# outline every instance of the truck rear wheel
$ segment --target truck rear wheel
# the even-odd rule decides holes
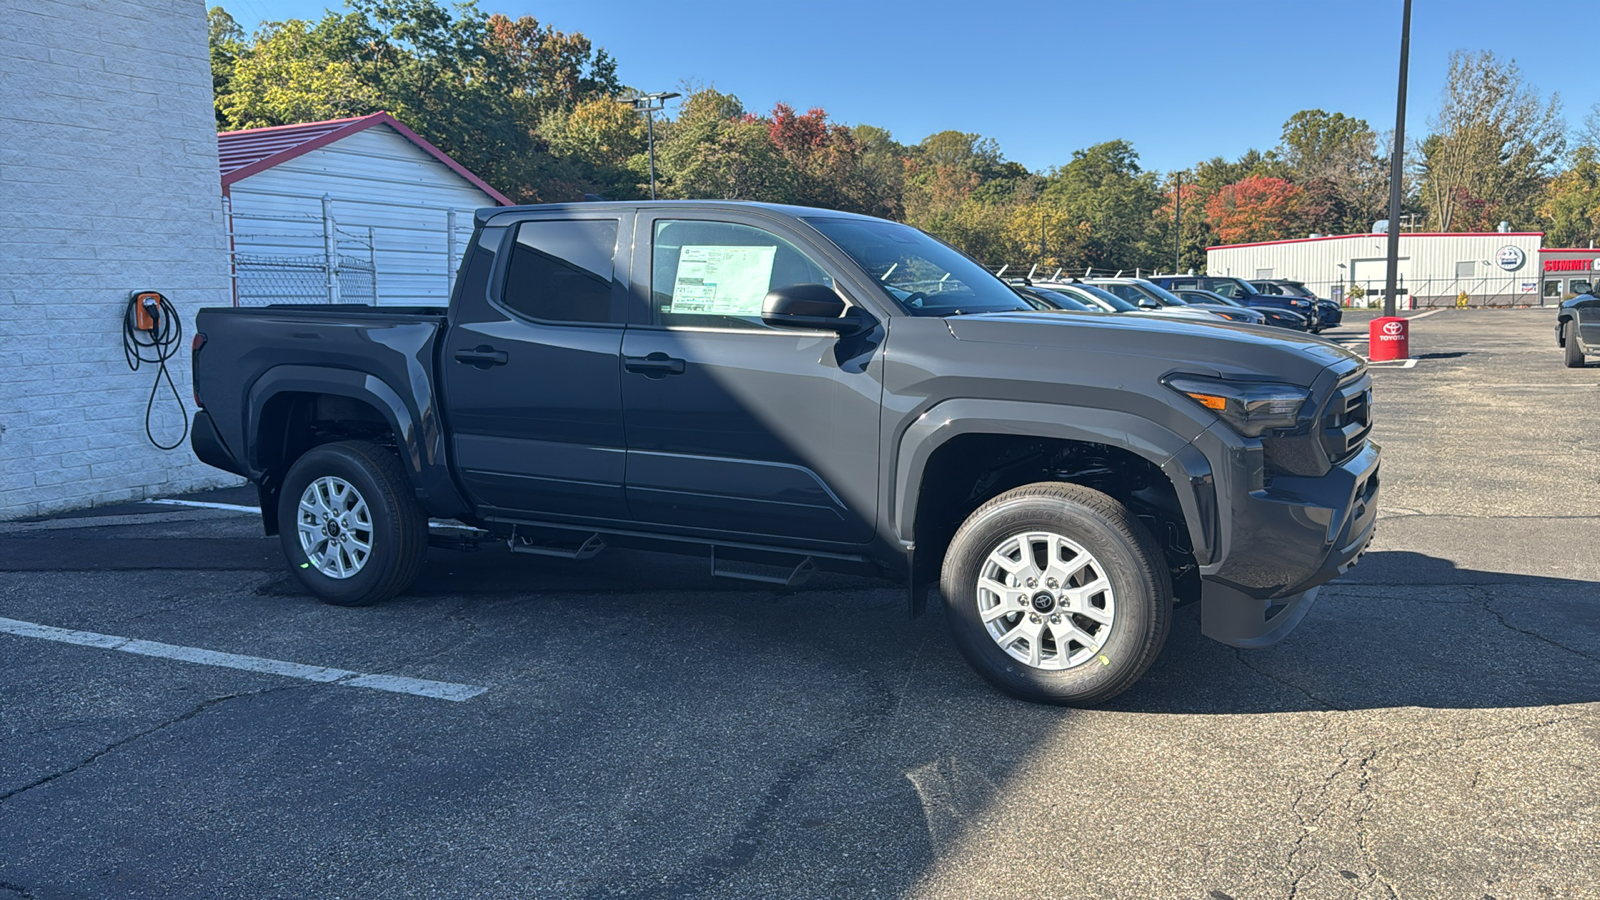
[[[1159,653],[1170,627],[1173,600],[1170,576],[1152,537],[1122,504],[1100,491],[1068,483],[1035,483],[1003,493],[978,508],[959,528],[944,558],[940,584],[956,645],[968,662],[995,687],[1021,699],[1065,705],[1092,705],[1122,692],[1141,677]]]
[[[1585,366],[1586,362],[1585,355],[1578,341],[1578,332],[1576,317],[1566,320],[1564,338],[1564,359],[1566,367],[1573,368],[1580,368]]]
[[[387,599],[407,588],[416,579],[427,556],[428,521],[395,454],[375,444],[352,441],[322,445],[307,452],[289,468],[279,500],[280,541],[291,570],[303,585],[325,603],[346,606],[368,605]]]

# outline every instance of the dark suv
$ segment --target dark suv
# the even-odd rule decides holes
[[[1249,282],[1239,278],[1220,276],[1151,276],[1149,280],[1169,291],[1196,290],[1210,291],[1253,308],[1262,307],[1288,309],[1313,318],[1311,332],[1316,333],[1322,328],[1320,318],[1315,317],[1315,300],[1281,294],[1267,294],[1259,290]]]
[[[1251,284],[1264,294],[1271,295],[1282,295],[1311,300],[1315,305],[1317,316],[1324,328],[1338,327],[1342,320],[1342,310],[1338,304],[1330,300],[1320,298],[1307,288],[1303,283],[1291,280],[1280,279],[1252,280]]]

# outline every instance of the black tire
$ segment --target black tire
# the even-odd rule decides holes
[[[285,478],[279,500],[280,543],[293,575],[314,595],[326,603],[343,606],[369,605],[392,597],[410,586],[425,563],[428,546],[428,518],[414,495],[410,482],[395,453],[372,443],[351,441],[321,445],[307,452],[291,466]],[[355,573],[343,578],[326,574],[314,563],[302,544],[298,525],[301,497],[313,482],[329,477],[347,482],[365,502],[370,514],[370,529],[366,529],[371,550]]]
[[[1580,368],[1586,366],[1586,360],[1584,352],[1578,342],[1578,334],[1577,321],[1575,317],[1566,321],[1564,328],[1564,361],[1567,368]]]
[[[1005,492],[976,509],[959,528],[945,555],[940,584],[956,645],[969,664],[996,688],[1023,700],[1085,707],[1107,700],[1131,686],[1145,673],[1163,647],[1171,625],[1173,596],[1169,572],[1153,538],[1122,504],[1101,492],[1071,483],[1034,483]],[[1017,535],[1032,531],[1052,532],[1073,541],[1095,558],[1114,595],[1114,615],[1101,650],[1086,662],[1059,669],[1040,668],[1010,655],[990,634],[981,618],[978,579],[991,554]]]

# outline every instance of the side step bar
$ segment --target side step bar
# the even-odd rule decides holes
[[[727,568],[728,565],[738,563],[726,559],[718,561],[715,544],[711,548],[711,572],[713,576],[746,581],[778,585],[786,589],[795,589],[809,580],[818,571],[811,556],[806,556],[785,575],[764,574],[758,571],[744,571]],[[754,563],[743,564],[782,569],[782,566]]]
[[[540,544],[525,535],[519,535],[516,526],[513,526],[512,533],[507,542],[509,548],[512,552],[577,560],[585,560],[593,557],[606,548],[606,544],[599,533],[592,533],[577,547]]]

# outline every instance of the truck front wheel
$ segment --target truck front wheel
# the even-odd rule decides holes
[[[959,528],[944,558],[940,584],[955,642],[968,663],[997,688],[1021,699],[1066,705],[1091,705],[1108,699],[1137,682],[1158,655],[1170,627],[1173,603],[1170,577],[1152,537],[1122,504],[1102,492],[1069,483],[1034,483],[1000,494],[976,510]]]
[[[373,443],[351,441],[322,445],[307,452],[293,464],[286,475],[279,501],[280,541],[291,571],[309,591],[326,603],[345,606],[369,605],[391,597],[407,588],[418,575],[425,560],[428,543],[428,521],[395,454]]]

